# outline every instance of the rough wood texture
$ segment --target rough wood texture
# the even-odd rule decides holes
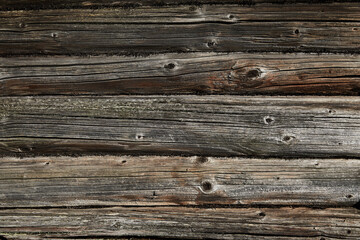
[[[2,97],[0,109],[1,122],[0,135],[1,141],[0,154],[30,155],[47,154],[96,153],[100,152],[146,154],[175,154],[229,156],[330,157],[360,157],[360,122],[359,118],[360,108],[360,99],[356,97],[262,97],[218,96],[181,96],[172,96],[62,97]]]
[[[291,160],[271,159],[210,158],[200,157],[162,157],[152,156],[132,157],[128,156],[114,157],[108,156],[98,157],[74,157],[6,158],[0,159],[0,208],[19,207],[97,206],[154,205],[204,205],[208,204],[242,206],[282,206],[351,206],[356,205],[360,198],[359,174],[360,164],[359,160],[333,159],[295,159]]]
[[[275,7],[266,7],[262,6],[246,7],[228,5],[224,6],[176,6],[156,8],[143,7],[135,10],[113,9],[88,10],[84,9],[72,10],[64,9],[32,11],[4,11],[0,13],[1,28],[0,33],[0,55],[27,54],[131,54],[163,52],[233,51],[296,52],[344,52],[359,53],[360,26],[359,19],[359,5],[349,4],[342,5],[338,4],[318,5],[282,5]]]
[[[22,57],[0,58],[0,95],[5,96],[17,95],[84,94],[214,94],[293,94],[360,95],[360,55],[320,54],[245,54],[189,53],[187,54],[169,54],[144,57],[105,56],[91,57],[60,56],[56,57]]]
[[[277,4],[312,3],[310,4],[327,2],[325,3],[339,2],[343,3],[350,2],[357,2],[357,0],[285,0],[154,0],[85,0],[54,0],[50,1],[46,0],[15,0],[17,1],[9,0],[0,0],[0,9],[3,10],[26,9],[49,9],[66,8],[64,9],[73,8],[89,8],[122,7],[128,9],[136,8],[140,6],[146,6],[148,5],[153,6],[176,5],[181,5],[188,4],[192,5],[209,4],[237,4],[247,6],[252,6],[256,4],[264,3],[273,4]]]
[[[355,22],[359,20],[360,16],[360,5],[357,3],[334,3],[330,4],[301,4],[289,5],[263,4],[252,6],[226,5],[190,5],[151,7],[141,7],[133,9],[109,8],[111,9],[76,9],[33,11],[18,11],[0,12],[0,20],[7,26],[17,26],[16,23],[23,23],[22,27],[26,30],[27,25],[70,23],[90,23],[99,24],[103,23],[132,24],[161,24],[170,23],[168,24],[205,23],[214,22],[231,24],[239,22],[250,21],[259,21],[259,20],[271,22],[282,21],[291,22],[316,21],[329,22],[340,21]]]
[[[330,0],[321,5],[319,0],[166,0],[0,0],[0,156],[0,203],[0,240],[79,239],[140,239],[194,239],[299,240],[360,239],[360,98],[347,96],[325,97],[297,96],[235,96],[245,95],[360,95],[360,6],[358,2]],[[219,94],[215,96],[198,96],[185,94]],[[73,155],[69,156],[44,156],[40,155]]]
[[[352,208],[333,208],[321,209],[299,208],[280,208],[276,209],[270,208],[212,208],[170,207],[113,207],[115,208],[87,209],[18,209],[0,210],[0,233],[5,234],[25,233],[32,234],[39,234],[44,237],[53,238],[75,237],[116,236],[132,236],[175,237],[201,239],[283,239],[360,239],[360,233],[359,229],[360,221],[359,210]]]

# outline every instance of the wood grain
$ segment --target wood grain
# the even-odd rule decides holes
[[[0,58],[0,96],[31,95],[102,94],[248,94],[288,95],[295,94],[334,95],[360,95],[360,55],[324,54],[278,54],[274,53],[262,54],[245,54],[233,53],[229,54],[211,53],[188,53],[186,54],[163,54],[144,57],[108,56],[78,57],[74,56],[40,57],[22,57]]]
[[[58,9],[18,11],[5,11],[0,13],[0,19],[5,26],[21,27],[16,25],[18,23],[23,23],[23,30],[32,25],[47,24],[71,23],[116,24],[176,24],[188,24],[216,22],[226,24],[230,24],[248,21],[263,21],[274,22],[278,21],[293,22],[314,22],[318,21],[325,22],[355,22],[359,20],[360,16],[360,5],[357,3],[346,3],[341,3],[280,5],[274,4],[261,4],[250,6],[243,6],[231,4],[221,5],[201,5],[157,6],[147,6],[130,9],[115,8],[103,9]]]
[[[173,157],[143,156],[139,157],[123,156],[119,157],[111,156],[76,157],[4,158],[0,159],[0,208],[19,207],[120,206],[155,206],[188,205],[204,206],[210,204],[238,207],[245,206],[338,206],[354,206],[360,199],[359,173],[360,161],[348,159],[295,159],[291,160],[275,159],[255,159],[237,158]]]
[[[188,4],[192,5],[209,4],[237,4],[247,6],[253,6],[256,4],[280,4],[309,3],[314,5],[317,3],[327,3],[340,2],[345,5],[348,2],[356,2],[356,0],[325,0],[327,1],[319,0],[190,0],[152,0],[88,0],[84,1],[74,0],[54,0],[50,1],[46,0],[18,0],[15,2],[11,0],[0,0],[0,10],[31,9],[59,9],[63,8],[67,9],[72,8],[107,8],[120,7],[128,9],[136,8],[142,6],[154,6],[177,5],[181,5]]]
[[[2,97],[0,106],[1,126],[0,132],[1,144],[0,153],[4,155],[14,154],[20,156],[47,154],[99,153],[170,154],[222,156],[301,157],[360,157],[359,123],[360,99],[356,97],[286,97],[198,96],[180,95],[178,96],[142,96],[42,97]]]
[[[359,19],[359,5],[347,3],[343,5],[339,4],[317,5],[301,5],[259,6],[248,7],[233,5],[196,7],[192,6],[172,6],[152,8],[144,7],[133,10],[119,9],[67,9],[24,11],[4,11],[0,13],[0,20],[2,25],[0,31],[0,55],[35,54],[70,54],[74,55],[91,54],[145,54],[171,52],[196,52],[205,51],[226,52],[233,51],[260,52],[328,52],[359,53],[360,26]]]
[[[115,208],[71,209],[18,209],[0,210],[0,233],[5,234],[23,233],[39,235],[45,238],[85,237],[108,236],[149,236],[156,237],[204,239],[289,239],[358,239],[360,235],[359,227],[360,221],[359,210],[352,208],[329,208],[325,209],[295,208],[219,208],[161,207],[113,207]]]

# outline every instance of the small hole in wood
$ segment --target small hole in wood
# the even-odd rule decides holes
[[[122,162],[123,164],[127,162],[128,161],[124,160]]]
[[[212,47],[216,45],[215,41],[211,41],[207,43],[208,48],[209,47]]]
[[[144,136],[139,134],[137,136],[136,134],[136,139],[139,140],[143,140]]]
[[[347,234],[351,234],[351,230],[347,230]]]
[[[25,28],[26,26],[26,24],[24,23],[19,23],[19,27],[21,28]]]
[[[286,143],[290,143],[294,138],[294,137],[286,135],[286,137],[285,135],[282,139],[282,141]]]
[[[350,194],[345,197],[349,198],[352,198],[353,196]]]
[[[276,177],[276,180],[279,180],[280,178],[281,177]]]
[[[289,136],[284,136],[283,140],[286,141],[290,141],[291,139],[291,137]]]
[[[208,158],[203,156],[200,156],[196,158],[196,162],[202,164],[207,162],[208,160]]]
[[[234,19],[234,15],[231,14],[229,15],[228,16],[229,19]]]
[[[211,182],[207,181],[203,181],[205,182],[202,182],[201,187],[204,192],[208,192],[212,190],[213,187]]]
[[[56,33],[51,33],[51,37],[54,38],[58,37],[58,34]]]
[[[319,166],[319,163],[315,163],[315,166]]]
[[[264,217],[267,215],[263,212],[261,212],[260,211],[259,216]]]
[[[354,26],[353,31],[357,31],[359,29],[355,27]]]
[[[268,125],[273,123],[274,122],[274,118],[269,116],[265,116],[267,117],[264,117],[264,123]]]
[[[173,63],[168,63],[170,64],[166,64],[164,67],[164,68],[169,69],[174,69],[175,68],[175,64]]]
[[[296,29],[294,32],[295,34],[299,34],[300,33],[299,29]]]
[[[49,165],[50,163],[51,162],[46,162],[45,165]]]
[[[261,73],[260,69],[254,69],[249,71],[248,71],[246,75],[247,78],[256,78],[260,76],[261,74]]]

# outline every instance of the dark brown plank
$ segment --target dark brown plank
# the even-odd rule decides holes
[[[145,57],[106,56],[89,57],[64,56],[50,57],[22,57],[0,58],[0,96],[20,95],[83,94],[214,94],[279,94],[284,95],[299,94],[328,95],[360,95],[360,55],[324,54],[320,55],[314,54],[241,54],[233,53],[229,54],[207,53],[189,53],[185,54],[174,54],[156,55]]]
[[[68,9],[64,10],[60,9],[37,11],[12,11],[0,13],[0,18],[5,26],[14,27],[20,27],[15,24],[22,23],[22,27],[25,31],[29,26],[42,24],[77,23],[88,23],[99,24],[103,23],[112,24],[151,24],[184,24],[218,22],[218,23],[229,24],[247,21],[262,21],[275,22],[280,21],[289,22],[300,21],[313,22],[317,21],[326,22],[357,22],[360,18],[360,5],[356,3],[329,3],[325,4],[302,4],[290,5],[262,4],[251,6],[227,5],[205,5],[197,6],[192,5],[139,7],[134,9],[123,9],[119,8],[101,9]]]
[[[4,155],[13,154],[20,156],[32,154],[55,154],[90,153],[175,154],[225,156],[300,157],[360,157],[360,122],[359,118],[360,108],[360,99],[356,97],[279,97],[201,96],[174,96],[60,97],[1,97],[0,113],[1,119],[0,137],[1,141],[0,153]]]
[[[7,234],[25,233],[39,235],[45,238],[83,237],[110,236],[151,236],[156,237],[206,239],[268,239],[317,239],[358,239],[360,235],[359,227],[360,223],[359,210],[352,208],[332,208],[322,209],[300,208],[210,208],[206,209],[186,207],[113,207],[115,208],[75,209],[18,209],[0,210],[0,233]]]
[[[9,0],[0,0],[0,10],[33,9],[57,9],[66,8],[64,9],[73,8],[100,8],[111,7],[136,8],[142,6],[153,6],[176,5],[181,5],[188,4],[192,5],[209,4],[237,4],[247,6],[252,6],[256,4],[284,4],[305,3],[309,4],[338,2],[343,3],[351,2],[355,2],[358,0],[325,0],[327,1],[319,0],[190,0],[127,0],[88,0],[84,1],[74,0],[54,0],[50,1],[46,0],[19,0],[15,1]]]
[[[0,19],[2,26],[0,30],[0,55],[29,54],[146,54],[158,52],[240,51],[293,52],[328,52],[359,53],[360,26],[359,5],[350,4],[306,5],[297,5],[265,6],[243,7],[235,5],[215,6],[208,5],[200,7],[188,6],[173,6],[152,8],[144,7],[135,10],[113,9],[99,9],[95,10],[79,9],[70,10],[66,9],[31,11],[4,11],[0,13]]]
[[[98,157],[93,156],[75,158],[71,157],[5,158],[0,159],[0,208],[19,207],[53,207],[76,206],[139,206],[202,205],[213,204],[237,207],[246,206],[285,206],[354,206],[360,199],[359,173],[360,161],[348,159],[295,159],[291,160],[273,159],[261,159],[186,157],[173,157],[143,156],[139,157],[123,156],[119,157],[109,156]]]

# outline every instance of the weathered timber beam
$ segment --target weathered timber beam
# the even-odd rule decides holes
[[[115,24],[151,24],[183,24],[217,22],[219,23],[230,24],[247,21],[261,21],[274,22],[278,21],[291,22],[314,22],[318,21],[325,22],[358,22],[360,19],[360,5],[357,3],[328,3],[322,4],[271,5],[263,4],[252,6],[226,5],[209,5],[195,6],[191,5],[150,7],[141,7],[133,9],[109,8],[111,9],[60,9],[17,11],[0,12],[0,19],[4,26],[13,27],[21,27],[25,30],[32,25],[47,24],[57,24],[61,23],[68,24],[74,23]],[[22,22],[22,26],[16,25]]]
[[[358,239],[360,235],[359,227],[360,223],[359,210],[352,208],[328,208],[324,209],[298,208],[212,208],[170,207],[112,207],[114,208],[72,209],[18,209],[0,210],[0,235],[21,233],[33,234],[52,239],[58,238],[69,238],[96,237],[125,236],[181,238],[204,239],[267,239],[298,239]]]
[[[133,10],[115,9],[77,9],[71,10],[67,9],[28,11],[4,11],[0,13],[0,55],[4,56],[22,54],[70,54],[74,55],[89,54],[147,54],[161,52],[198,52],[205,51],[226,52],[230,51],[257,52],[261,51],[272,52],[325,52],[360,53],[359,43],[360,31],[359,5],[349,3],[344,5],[338,4],[316,5],[293,5],[240,7],[235,5],[215,6],[208,5],[200,7],[188,6],[173,6],[153,8],[145,7]]]
[[[188,53],[186,54],[162,54],[143,57],[106,56],[78,57],[74,56],[40,57],[22,57],[0,58],[0,96],[24,95],[89,94],[229,94],[264,94],[273,95],[277,94],[286,95],[296,94],[327,95],[360,95],[360,55],[330,54],[281,54],[277,53],[249,54],[233,53],[229,54],[211,53]]]
[[[84,157],[48,157],[26,158],[0,158],[0,208],[21,207],[108,206],[155,206],[188,205],[203,206],[208,204],[217,205],[230,205],[234,207],[255,206],[310,206],[314,207],[345,206],[350,207],[356,205],[360,198],[359,173],[360,161],[348,159],[294,159],[290,160],[276,159],[216,158],[197,157],[123,156],[88,156]]]
[[[318,3],[322,4],[327,3],[334,3],[338,2],[344,4],[351,2],[357,2],[357,0],[283,0],[160,0],[96,0],[88,0],[84,1],[74,0],[54,0],[50,1],[46,0],[19,0],[15,1],[9,0],[0,0],[0,10],[14,10],[19,9],[23,10],[32,9],[58,9],[81,8],[90,8],[94,9],[101,8],[108,8],[121,7],[127,9],[133,9],[142,6],[155,6],[178,5],[183,5],[187,4],[189,5],[212,4],[236,4],[246,6],[253,6],[259,4],[294,4],[305,3],[314,5]]]
[[[260,96],[256,97],[242,96],[193,96],[189,95],[167,96],[121,96],[101,96],[84,97],[61,96],[55,97],[0,97],[0,114],[1,118],[0,139],[0,154],[5,155],[14,154],[20,156],[47,154],[100,153],[163,154],[174,154],[220,156],[303,157],[360,157],[360,97],[276,97]]]

